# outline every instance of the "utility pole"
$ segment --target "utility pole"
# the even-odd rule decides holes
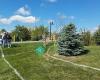
[[[49,23],[50,25],[50,41],[51,39],[51,26],[55,23],[51,20]]]

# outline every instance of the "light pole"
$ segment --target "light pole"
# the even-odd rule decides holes
[[[50,41],[51,39],[51,26],[55,23],[51,20],[49,23],[50,25]]]

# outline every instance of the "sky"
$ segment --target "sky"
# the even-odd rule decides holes
[[[16,28],[14,27],[17,25],[24,25],[30,27],[34,27],[40,25],[42,25],[49,26],[49,22],[52,21],[54,22],[54,25],[52,25],[52,31],[57,31],[60,27],[62,25],[70,23],[74,23],[77,27],[79,29],[83,28],[81,29],[91,30],[92,32],[95,31],[100,24],[100,0],[0,0],[0,29],[6,29],[7,31],[11,31]]]

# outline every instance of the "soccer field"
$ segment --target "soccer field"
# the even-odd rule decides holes
[[[98,71],[86,68],[75,66],[71,64],[56,60],[51,58],[47,59],[43,56],[40,56],[35,53],[35,50],[37,47],[42,45],[42,43],[25,43],[23,44],[15,44],[17,45],[13,47],[8,49],[9,48],[5,48],[3,49],[5,56],[5,57],[10,63],[13,67],[17,69],[17,70],[25,80],[100,80],[100,71]],[[87,47],[91,50],[88,54],[76,57],[67,57],[66,60],[69,60],[78,63],[87,64],[94,67],[100,68],[99,65],[100,65],[99,61],[100,53],[99,47],[95,47],[91,46],[93,47]],[[0,80],[20,80],[19,78],[13,71],[4,61],[0,56]],[[54,52],[53,48],[51,48],[49,54],[53,54]],[[58,56],[56,57],[61,58],[65,59],[65,57]],[[91,61],[92,59],[92,63]]]

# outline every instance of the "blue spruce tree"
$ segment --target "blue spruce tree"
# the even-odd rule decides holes
[[[76,29],[74,24],[70,24],[65,26],[64,27],[61,31],[59,35],[58,44],[58,52],[60,55],[64,55],[67,56],[65,55],[70,56],[80,55],[86,53],[88,50],[85,49],[82,40],[81,42],[81,37],[77,32],[76,34]]]

